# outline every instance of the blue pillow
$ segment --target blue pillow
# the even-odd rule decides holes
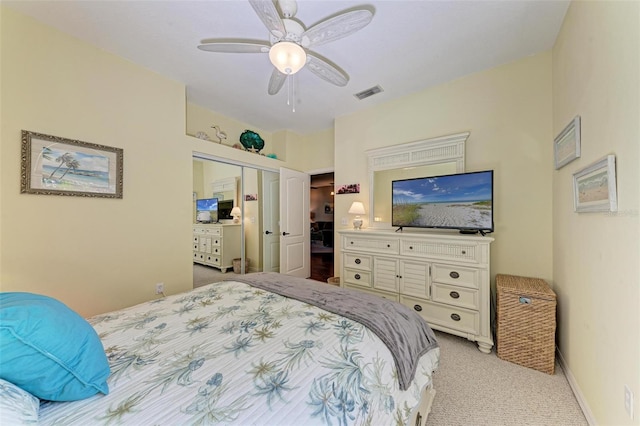
[[[86,398],[99,393],[108,394],[108,387],[106,380],[111,372],[101,341],[92,326],[79,315],[57,300],[46,296],[28,293],[6,292],[0,294],[0,378],[16,385],[40,399],[54,401],[72,401]]]

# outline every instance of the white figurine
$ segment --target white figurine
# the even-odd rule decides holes
[[[212,125],[214,126],[210,126],[216,130],[216,137],[218,138],[218,142],[221,143],[228,138],[225,132],[220,130],[220,127],[216,125]]]

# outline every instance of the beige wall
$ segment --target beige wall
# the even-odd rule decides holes
[[[576,115],[581,115],[581,157],[553,173],[553,217],[554,287],[558,297],[558,344],[571,374],[590,410],[596,423],[602,425],[640,425],[640,270],[639,227],[640,198],[639,194],[640,142],[640,2],[593,2],[579,1],[571,4],[553,51],[553,130],[556,135]],[[574,213],[573,208],[573,174],[608,154],[615,154],[616,161],[618,213]],[[624,410],[624,387],[626,383],[635,393],[636,420],[632,421]]]
[[[191,260],[180,254],[189,251],[191,212],[190,192],[192,184],[189,146],[184,144],[184,86],[143,69],[131,63],[90,46],[5,8],[1,17],[2,83],[1,113],[2,237],[0,288],[4,291],[25,291],[42,293],[59,298],[85,316],[122,307],[155,297],[155,283],[164,281],[167,292],[172,293],[188,289],[192,284]],[[20,133],[22,129],[121,148],[124,152],[124,199],[106,199],[20,194]]]
[[[320,170],[333,170],[334,164],[334,129],[328,129],[326,130],[302,136],[296,134],[297,138],[289,138],[287,145],[287,153],[292,162],[297,170],[308,172],[312,172]]]
[[[551,119],[551,53],[544,53],[457,80],[354,114],[336,119],[335,136],[335,184],[361,183],[361,193],[335,196],[336,226],[346,228],[350,226],[341,224],[341,219],[346,217],[349,225],[352,218],[346,212],[353,201],[363,201],[368,215],[370,210],[366,150],[467,131],[471,133],[466,144],[466,170],[471,171],[495,169],[494,184],[495,240],[491,248],[491,274],[506,273],[538,277],[550,280],[552,275],[551,212],[551,184],[553,165]],[[335,270],[339,270],[340,257],[336,255]]]
[[[183,85],[98,49],[2,6],[0,17],[1,52],[0,77],[1,96],[0,165],[0,290],[34,292],[56,297],[84,316],[105,312],[155,298],[155,283],[164,281],[166,294],[192,289],[191,233],[193,177],[203,176],[203,170],[193,170],[192,153],[230,160],[271,170],[291,166],[287,163],[185,135],[185,93]],[[22,129],[122,148],[124,152],[124,198],[120,200],[20,194],[20,133]]]

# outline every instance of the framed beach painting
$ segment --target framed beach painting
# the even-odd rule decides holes
[[[581,134],[580,125],[581,121],[580,116],[576,116],[562,131],[554,140],[554,148],[555,170],[559,169],[581,156]]]
[[[123,198],[123,153],[122,149],[23,130],[22,135],[21,164],[21,193],[35,194],[114,198]]]
[[[617,202],[615,160],[615,155],[609,155],[577,172],[573,175],[574,179],[574,210],[577,212],[597,212],[602,211],[613,212],[617,211]]]

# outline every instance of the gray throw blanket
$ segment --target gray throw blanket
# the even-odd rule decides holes
[[[415,375],[418,359],[428,351],[438,346],[434,333],[426,322],[415,312],[403,305],[380,297],[357,291],[333,286],[314,281],[276,273],[253,273],[230,279],[227,281],[237,281],[310,304],[358,322],[372,331],[386,344],[393,356],[398,374],[400,390],[407,390]]]

